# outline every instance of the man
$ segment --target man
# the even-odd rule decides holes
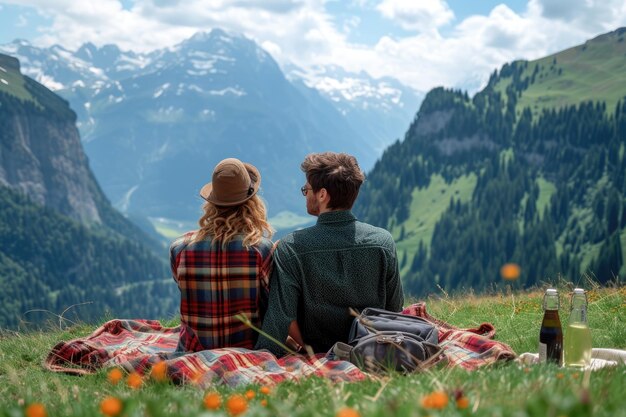
[[[279,357],[285,354],[285,350],[271,339],[286,341],[288,334],[297,335],[298,326],[302,337],[297,343],[311,346],[314,352],[327,352],[337,340],[346,342],[353,318],[350,313],[350,308],[361,310],[367,307],[375,307],[400,312],[403,304],[403,292],[399,275],[396,248],[392,236],[385,230],[358,221],[350,211],[365,177],[354,157],[346,154],[326,152],[307,156],[301,166],[307,181],[301,190],[306,199],[307,213],[318,217],[316,225],[290,234],[280,240],[274,253],[274,269],[270,281],[270,296],[268,310],[263,322],[262,332],[256,345],[256,349],[267,349]]]

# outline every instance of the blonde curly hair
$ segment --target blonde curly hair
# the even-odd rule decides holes
[[[243,243],[244,247],[248,248],[260,242],[263,237],[271,238],[273,231],[270,225],[267,221],[266,208],[262,200],[256,195],[240,205],[232,207],[217,206],[207,201],[203,207],[204,213],[199,221],[200,228],[193,241],[199,241],[204,239],[209,235],[213,240],[221,242],[223,248],[237,235],[244,235]]]

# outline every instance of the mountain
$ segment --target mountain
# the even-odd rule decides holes
[[[365,170],[372,166],[383,148],[399,136],[419,104],[420,96],[393,79],[376,80],[364,74],[353,75],[334,69],[323,78],[298,78],[293,70],[287,78],[272,57],[252,41],[242,36],[215,29],[208,33],[200,33],[173,47],[142,54],[121,50],[112,44],[100,48],[87,43],[74,53],[59,46],[43,49],[34,47],[23,41],[1,46],[0,50],[25,60],[25,72],[48,83],[76,109],[79,127],[92,168],[104,191],[117,208],[132,216],[149,217],[161,232],[171,237],[185,228],[193,227],[200,213],[201,201],[197,195],[199,188],[210,179],[212,167],[223,158],[233,156],[255,164],[263,175],[262,191],[275,227],[290,228],[312,221],[306,214],[298,190],[304,180],[298,165],[307,153],[327,150],[344,151],[356,155]],[[331,76],[350,87],[336,94],[327,87]]]
[[[352,128],[365,140],[380,153],[395,140],[403,136],[407,124],[411,121],[423,98],[422,94],[402,84],[396,79],[389,77],[375,79],[365,72],[351,73],[337,66],[312,67],[306,70],[293,65],[287,65],[284,69],[288,79],[297,86],[306,86],[331,101],[346,119]]]
[[[487,86],[471,98],[465,92],[437,88],[428,93],[404,138],[388,148],[370,173],[355,208],[360,218],[390,229],[397,240],[406,292],[420,296],[436,291],[482,290],[504,285],[498,271],[503,264],[513,261],[522,267],[522,275],[513,285],[528,287],[563,278],[583,286],[587,275],[602,283],[620,279],[626,272],[626,73],[626,29],[622,28],[575,47],[535,61],[518,61],[505,65],[492,75]]]
[[[3,290],[0,296],[0,327],[12,327],[27,323],[41,323],[57,314],[86,321],[100,319],[108,312],[117,316],[156,317],[175,312],[177,297],[173,280],[168,279],[167,264],[162,260],[167,251],[111,207],[90,170],[75,123],[77,118],[67,102],[40,84],[21,74],[19,60],[0,54],[0,280]]]

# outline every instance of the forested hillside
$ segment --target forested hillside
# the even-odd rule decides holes
[[[178,298],[176,287],[169,275],[166,263],[167,249],[147,236],[137,227],[112,208],[100,189],[89,168],[75,124],[76,116],[65,101],[31,79],[21,76],[18,60],[0,54],[0,289],[0,328],[13,328],[23,325],[41,325],[48,320],[58,321],[57,315],[82,321],[101,320],[107,312],[114,317],[162,317],[175,313]]]
[[[448,291],[471,287],[479,291],[500,283],[499,267],[507,262],[517,262],[523,269],[518,285],[530,286],[562,276],[576,283],[581,282],[581,274],[588,273],[603,283],[625,274],[624,260],[626,244],[626,86],[624,82],[626,63],[625,29],[621,29],[559,54],[532,62],[520,61],[509,64],[493,74],[486,88],[471,98],[466,93],[438,88],[428,94],[404,139],[388,148],[369,176],[355,210],[363,220],[391,229],[397,242],[407,292],[419,295],[438,290],[437,285]]]
[[[24,196],[6,187],[0,187],[0,289],[0,328],[35,325],[41,325],[48,321],[60,322],[55,315],[62,315],[67,319],[87,322],[108,317],[162,318],[176,313],[178,300],[175,286],[164,265],[142,244],[122,236],[105,227],[87,226],[47,208],[35,204]]]

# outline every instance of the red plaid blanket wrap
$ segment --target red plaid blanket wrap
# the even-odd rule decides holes
[[[181,326],[170,328],[164,327],[156,320],[124,320],[116,319],[105,323],[87,337],[59,343],[48,353],[44,366],[51,371],[78,374],[94,373],[100,368],[117,366],[131,372],[147,375],[154,364],[165,361],[167,376],[175,383],[192,382],[202,387],[218,384],[237,386],[250,384],[273,385],[286,380],[298,380],[313,375],[337,381],[355,382],[366,379],[367,375],[349,362],[328,360],[323,354],[307,357],[300,355],[289,355],[279,359],[267,351],[256,351],[240,348],[213,349],[190,353],[175,353]],[[515,353],[506,345],[491,338],[495,335],[495,328],[486,322],[476,329],[458,329],[427,314],[424,303],[419,303],[406,308],[402,313],[420,316],[434,323],[438,328],[442,354],[450,366],[459,366],[470,370],[502,360],[514,359]]]
[[[489,323],[483,323],[476,328],[461,329],[430,316],[427,312],[425,303],[416,303],[404,309],[401,314],[413,315],[424,318],[436,326],[438,330],[439,345],[442,350],[442,360],[447,362],[450,367],[458,366],[468,370],[474,370],[480,367],[500,361],[513,360],[517,356],[509,346],[494,339],[496,331],[493,325]]]

